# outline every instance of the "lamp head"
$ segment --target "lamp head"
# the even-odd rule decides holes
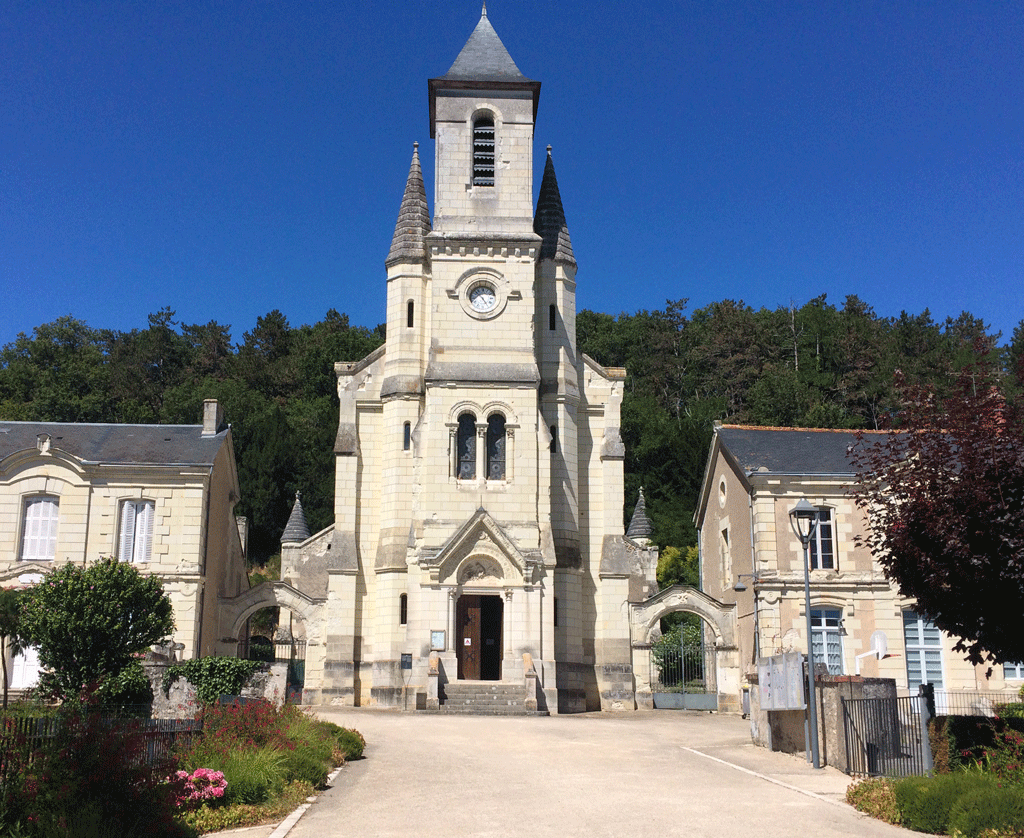
[[[817,510],[806,498],[801,498],[799,502],[790,510],[789,514],[793,531],[805,546],[809,541],[816,522]]]

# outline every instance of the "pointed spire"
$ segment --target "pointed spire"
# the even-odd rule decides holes
[[[646,515],[645,506],[645,498],[641,487],[639,491],[639,495],[629,527],[626,534],[629,539],[636,541],[642,540],[649,541],[652,533],[652,526]]]
[[[425,236],[431,232],[431,220],[418,153],[418,142],[415,142],[411,164],[390,250],[385,262],[387,267],[400,262],[410,262],[423,263],[426,258]]]
[[[550,259],[576,267],[577,263],[574,256],[557,182],[551,152],[550,144],[547,148],[548,153],[539,194],[533,230],[542,237],[540,259]]]
[[[301,543],[310,537],[310,532],[304,514],[300,499],[300,492],[296,491],[295,502],[282,536],[281,540],[282,544],[291,543]]]
[[[480,20],[453,64],[443,78],[447,80],[522,82],[529,81],[520,71],[487,18],[486,4],[484,2]]]

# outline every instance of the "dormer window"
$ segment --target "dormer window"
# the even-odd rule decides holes
[[[495,183],[495,130],[493,116],[481,116],[473,122],[473,163],[472,186],[493,187]]]

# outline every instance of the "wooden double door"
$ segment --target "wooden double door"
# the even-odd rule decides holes
[[[456,610],[458,678],[462,680],[501,680],[503,602],[501,596],[483,595],[463,595],[458,600]]]

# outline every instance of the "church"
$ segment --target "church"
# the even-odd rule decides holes
[[[403,707],[443,707],[460,683],[536,686],[536,710],[554,712],[636,708],[629,606],[656,594],[656,562],[641,503],[628,538],[623,527],[623,445],[618,428],[625,370],[604,367],[576,350],[576,265],[549,146],[536,208],[533,203],[534,129],[542,84],[522,75],[483,10],[481,18],[447,74],[429,80],[429,125],[435,145],[434,208],[430,212],[416,143],[386,265],[386,343],[367,357],[335,364],[341,408],[336,439],[335,522],[323,532],[309,535],[298,500],[282,545],[282,577],[273,600],[299,616],[307,642],[304,703]],[[260,603],[240,603],[224,632],[239,635],[240,620]]]

